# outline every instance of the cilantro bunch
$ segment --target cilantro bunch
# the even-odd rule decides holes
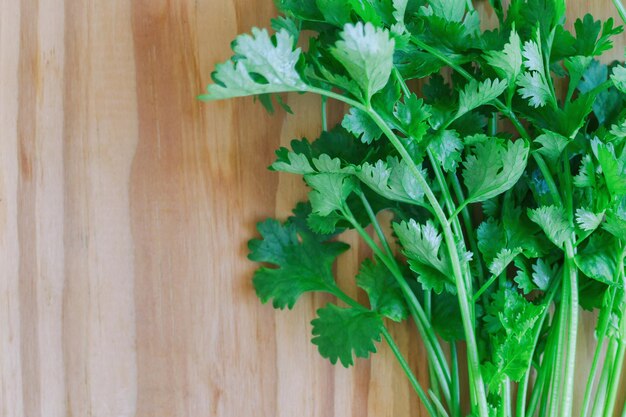
[[[626,310],[624,262],[626,252],[626,68],[616,62],[607,66],[597,61],[623,30],[610,19],[601,23],[589,15],[576,21],[573,33],[564,28],[565,0],[512,0],[506,9],[500,0],[490,0],[499,24],[494,30],[482,31],[480,17],[469,0],[278,0],[282,16],[270,22],[274,32],[256,28],[233,41],[233,58],[217,66],[203,101],[255,95],[271,112],[275,103],[290,112],[280,93],[291,92],[320,94],[323,131],[317,140],[298,139],[279,151],[271,169],[302,176],[310,190],[308,201],[297,205],[287,222],[270,219],[257,225],[261,238],[249,241],[250,259],[263,263],[252,279],[261,302],[271,301],[275,308],[291,308],[305,292],[327,292],[337,299],[319,310],[312,322],[313,341],[322,356],[347,367],[358,357],[368,357],[383,339],[388,343],[430,416],[464,417],[468,410],[461,402],[462,392],[470,392],[470,416],[573,416],[574,371],[583,358],[576,355],[579,309],[597,310],[596,347],[583,398],[578,399],[582,416],[626,415],[626,405],[616,403],[626,346]],[[355,229],[372,251],[372,257],[363,261],[355,281],[370,299],[364,306],[337,285],[332,264],[349,247],[335,238],[348,229]],[[388,330],[390,323],[411,320],[428,351],[429,385],[420,384]],[[347,110],[339,126],[327,127],[326,106],[328,98],[346,103]],[[381,224],[381,211],[391,212],[391,224]],[[467,365],[468,382],[461,382],[459,368]],[[466,358],[459,357],[458,346],[466,345]]]

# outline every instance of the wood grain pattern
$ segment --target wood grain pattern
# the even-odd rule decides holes
[[[277,312],[258,302],[249,283],[254,265],[245,259],[247,239],[253,235],[255,223],[269,216],[285,217],[306,191],[297,177],[267,172],[275,148],[298,136],[315,137],[320,129],[317,97],[292,95],[287,98],[296,116],[279,113],[271,118],[249,98],[202,105],[193,98],[204,89],[214,64],[230,56],[229,41],[254,25],[265,26],[276,11],[269,0],[104,0],[0,0],[0,277],[0,417],[173,417],[194,416],[363,417],[420,416],[424,414],[385,345],[371,361],[361,360],[350,370],[328,365],[309,342],[309,322],[317,308],[329,300],[324,297],[306,297],[293,312]],[[400,327],[393,330],[421,380],[426,380],[423,348],[412,332]],[[354,249],[342,257],[336,270],[344,284],[355,274],[355,261],[368,255],[354,234],[345,237]],[[574,1],[569,5],[572,17],[590,11],[600,18],[614,13],[605,2]],[[622,37],[613,57],[618,58],[625,43]]]

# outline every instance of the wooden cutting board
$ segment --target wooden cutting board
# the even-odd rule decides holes
[[[289,116],[280,111],[272,117],[250,99],[204,104],[195,99],[207,83],[215,63],[230,57],[229,41],[253,26],[266,26],[275,12],[271,0],[0,0],[0,377],[0,417],[203,417],[333,417],[416,417],[424,414],[385,344],[372,360],[359,360],[351,370],[330,366],[309,342],[310,323],[315,309],[329,300],[320,296],[306,296],[292,312],[277,312],[257,301],[249,281],[255,266],[246,259],[246,241],[253,236],[255,223],[269,216],[285,217],[306,191],[298,177],[267,172],[276,147],[298,137],[315,138],[320,129],[318,97],[291,95],[286,99],[296,115]],[[392,329],[420,379],[426,379],[423,348],[407,326]],[[354,250],[342,256],[336,272],[348,282],[356,271],[355,261],[369,254],[352,234],[346,235]],[[590,11],[599,19],[614,14],[610,1],[570,1],[570,17]],[[590,324],[581,342],[580,361],[588,361],[593,346]],[[620,58],[626,38],[622,37],[613,57]]]

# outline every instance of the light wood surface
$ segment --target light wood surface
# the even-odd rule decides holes
[[[295,137],[315,138],[320,129],[317,97],[289,95],[295,117],[279,112],[272,118],[249,98],[203,105],[194,99],[208,81],[214,64],[230,56],[229,41],[254,25],[266,27],[275,10],[270,0],[65,0],[0,0],[0,417],[238,417],[249,416],[274,417],[414,417],[424,415],[385,345],[372,360],[359,360],[351,370],[329,366],[310,343],[309,320],[327,298],[306,296],[292,312],[278,312],[257,302],[249,279],[255,266],[246,259],[246,241],[254,234],[255,223],[269,216],[284,216],[306,192],[299,178],[267,172],[275,149]],[[423,347],[412,333],[398,326],[393,330],[421,380],[425,379]],[[355,261],[369,254],[352,234],[345,237],[354,250],[343,256],[336,270],[343,280],[355,275]],[[598,18],[614,13],[609,1],[570,3],[570,16],[592,11]],[[591,344],[579,360],[588,360]],[[626,43],[622,37],[615,58]]]

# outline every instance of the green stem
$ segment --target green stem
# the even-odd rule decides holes
[[[428,147],[426,151],[437,180],[443,195],[446,206],[450,214],[455,211],[455,205],[441,168],[436,159]],[[394,75],[400,85],[405,96],[409,96],[411,93],[405,81],[396,67],[394,67],[393,72]],[[457,219],[453,218],[453,222],[452,225],[457,236],[463,236],[460,224]],[[470,293],[472,292],[471,288],[472,288],[471,276],[466,273],[466,285]],[[469,228],[467,234],[471,233]]]
[[[620,340],[618,344],[615,361],[611,370],[611,374],[604,417],[612,417],[614,410],[618,387],[619,387],[621,373],[624,361],[624,356],[626,352],[626,344]]]
[[[576,354],[579,310],[578,292],[578,270],[575,261],[575,250],[573,244],[575,236],[572,232],[572,236],[565,243],[565,256],[566,254],[565,266],[567,270],[569,282],[568,287],[570,291],[569,298],[569,328],[567,338],[566,364],[564,376],[565,384],[562,405],[562,411],[564,416],[570,416],[572,412],[574,384],[574,375],[576,360]],[[564,201],[569,223],[573,231],[574,225],[573,190],[570,162],[567,150],[565,149],[563,159],[563,169],[565,196]]]
[[[432,403],[419,382],[415,376],[406,360],[385,326],[382,326],[381,333],[392,350],[411,384],[431,416],[436,416],[436,411]],[[328,291],[342,301],[353,308],[361,310],[371,311],[359,303],[340,289],[337,287],[329,287]]]
[[[383,336],[393,352],[413,387],[422,401],[428,412],[432,416],[436,416],[436,410],[432,402],[426,394],[421,385],[411,370],[409,365],[386,328],[383,326],[382,331]]]
[[[550,193],[555,204],[562,205],[562,200],[556,184],[552,175],[545,161],[541,155],[537,152],[532,152],[532,155],[536,162],[548,186]]]
[[[529,404],[525,414],[528,416],[534,416],[540,397],[541,403],[539,412],[539,416],[545,416],[545,411],[547,407],[552,378],[548,379],[554,369],[554,364],[556,356],[556,347],[559,341],[558,337],[560,332],[559,327],[560,322],[559,317],[559,311],[557,310],[552,320],[552,326],[549,332],[546,346],[541,364],[537,374],[537,379],[534,385]]]
[[[392,258],[394,257],[393,253],[384,234],[384,233],[368,200],[363,192],[359,191],[358,194],[374,229],[386,252],[389,257]]]
[[[432,400],[435,406],[438,411],[438,415],[444,417],[449,417],[449,415],[445,409],[443,405],[432,390],[429,390],[429,393]]]
[[[432,323],[432,290],[425,290],[424,293],[424,305],[426,316],[427,323]],[[436,375],[434,368],[431,364],[428,370],[431,389],[439,398],[440,395],[439,382]],[[430,363],[430,357],[429,360],[429,365]]]
[[[598,325],[597,343],[595,349],[591,367],[589,373],[589,375],[586,386],[581,409],[581,417],[586,417],[589,407],[593,388],[597,374],[597,369],[602,352],[608,328],[609,320],[608,320],[612,311],[615,297],[615,290],[609,287],[610,295],[610,302],[606,307],[608,311],[604,315],[604,311],[600,313],[600,321]]]
[[[427,352],[429,358],[434,358],[435,371],[443,389],[444,396],[448,402],[450,398],[449,386],[450,382],[450,373],[442,349],[421,305],[413,292],[405,280],[394,258],[386,255],[372,239],[369,235],[356,220],[349,208],[345,205],[343,215],[353,226],[375,254],[393,275],[402,291],[412,316],[419,332],[422,336]],[[375,216],[373,221],[376,221]]]
[[[452,397],[451,412],[453,416],[457,417],[461,417],[461,405],[460,394],[459,371],[459,365],[457,347],[456,342],[452,341],[450,344],[450,352],[452,368],[451,372],[452,380]]]
[[[393,70],[393,74],[400,86],[404,95],[408,97],[412,94],[406,83],[399,70],[394,65]]]
[[[615,355],[617,348],[617,343],[615,340],[611,340],[605,356],[605,361],[599,383],[596,392],[592,414],[593,417],[601,417],[606,404],[608,386],[610,378],[612,367],[607,365],[615,361]]]
[[[473,253],[478,254],[480,253],[478,246],[476,237],[474,234],[475,231],[467,204],[461,202],[461,210],[462,218],[466,233],[466,237],[469,242],[470,248]],[[466,201],[459,179],[456,175],[451,175],[449,176],[452,187],[457,199],[457,201],[462,202]],[[484,266],[480,259],[476,261],[478,276],[478,281],[481,285],[485,280]]]
[[[394,257],[393,253],[373,210],[367,198],[362,191],[357,192],[368,215],[375,231],[387,254],[390,258]],[[436,374],[435,368],[437,365],[432,362],[436,359],[429,355],[427,359],[429,364],[429,374],[435,395],[439,396],[439,386]],[[427,306],[427,316],[428,322],[430,321],[429,312],[431,306]]]
[[[566,340],[567,336],[566,330],[567,328],[567,320],[569,309],[570,295],[569,291],[570,281],[564,276],[561,297],[561,303],[559,311],[558,331],[559,339],[557,343],[555,359],[553,366],[551,382],[552,384],[551,394],[549,402],[549,416],[564,415],[566,414],[557,414],[559,407],[559,401],[563,387],[562,381],[563,379],[563,367],[565,359],[564,347],[562,342]],[[566,265],[564,274],[568,268]]]
[[[497,275],[492,275],[488,281],[474,294],[473,299],[474,302],[477,302],[478,298],[495,282],[498,277]]]
[[[457,218],[451,215],[455,210],[455,204],[453,200],[442,170],[436,159],[428,147],[426,151],[430,161],[442,194],[446,208],[450,216],[450,220],[448,222],[452,226],[454,234],[457,236],[463,236],[460,224]],[[472,291],[472,287],[471,276],[465,273],[465,286],[470,294]]]
[[[626,10],[624,7],[624,6],[620,0],[613,0],[613,3],[619,14],[621,19],[622,19],[623,23],[626,23]]]
[[[504,397],[503,401],[503,405],[502,410],[503,408],[505,417],[512,417],[511,386],[511,382],[508,377],[504,379],[502,388]]]
[[[476,390],[477,398],[472,408],[478,408],[479,416],[485,417],[489,415],[485,389],[480,368],[480,363],[474,330],[474,320],[465,283],[454,236],[443,211],[436,197],[417,166],[399,139],[377,112],[369,108],[368,113],[394,146],[408,166],[419,186],[424,190],[426,198],[433,208],[436,216],[443,229],[444,239],[449,253],[453,273],[455,280],[467,345],[469,369],[473,377],[473,385]]]
[[[304,92],[308,92],[335,99],[339,101],[343,102],[351,106],[359,109],[363,111],[367,111],[367,107],[361,103],[355,100],[349,98],[337,93],[319,88],[315,87],[310,87],[310,86],[305,89],[301,90]]]

